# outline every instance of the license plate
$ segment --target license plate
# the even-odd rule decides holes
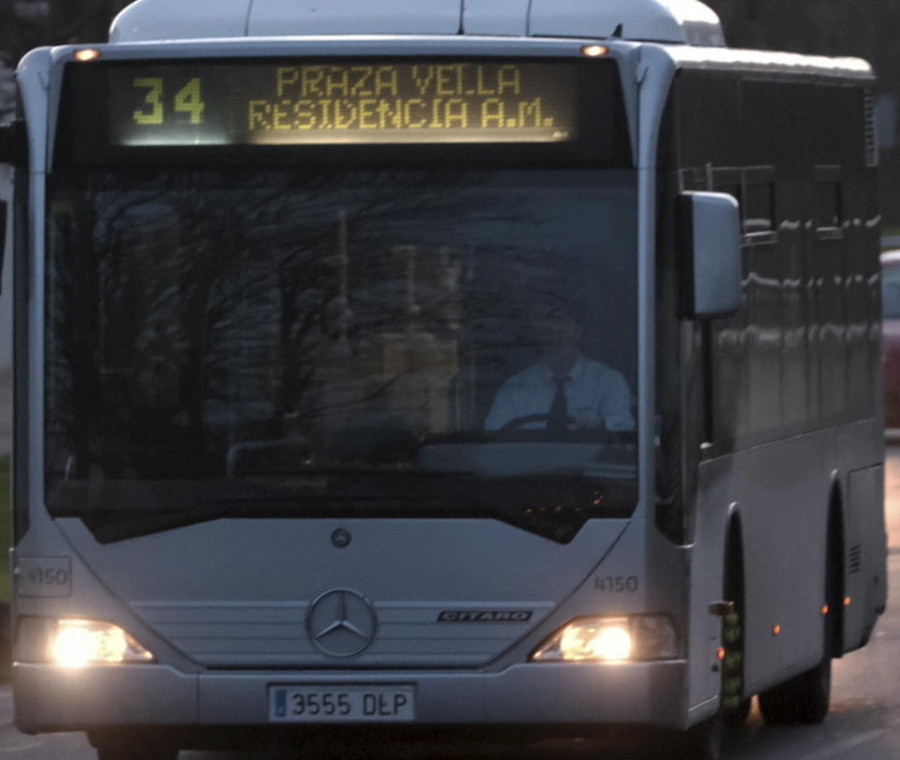
[[[355,685],[338,687],[326,686],[275,686],[269,688],[269,717],[271,722],[306,722],[317,723],[340,722],[404,722],[413,721],[415,716],[414,707],[415,689],[409,685],[383,686],[367,686]]]

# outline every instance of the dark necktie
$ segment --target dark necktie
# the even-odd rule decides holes
[[[565,391],[565,386],[569,379],[568,377],[553,377],[553,381],[556,385],[556,391],[550,409],[546,429],[552,431],[557,432],[566,430],[568,418],[568,408],[567,397]]]

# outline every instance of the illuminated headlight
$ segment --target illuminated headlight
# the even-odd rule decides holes
[[[20,661],[49,662],[65,668],[77,668],[93,665],[111,665],[127,663],[154,662],[154,656],[122,628],[113,624],[101,621],[80,619],[63,619],[25,618],[21,621],[17,638],[17,657]]]
[[[671,620],[666,615],[641,615],[626,617],[588,617],[574,619],[557,631],[532,654],[531,661],[594,661],[617,662],[642,660],[673,659],[677,657],[677,640]]]
[[[153,655],[131,637],[128,633],[118,626],[106,622],[74,619],[64,619],[58,621],[56,633],[51,642],[51,660],[64,667],[76,668],[94,664],[114,664],[130,662],[145,662],[153,660]]]

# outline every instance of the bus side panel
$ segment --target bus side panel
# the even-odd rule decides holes
[[[867,82],[706,69],[679,71],[670,105],[673,137],[660,156],[671,194],[692,190],[726,191],[738,199],[743,213],[744,307],[734,316],[709,323],[683,323],[679,352],[682,460],[683,541],[692,545],[691,658],[703,658],[709,604],[721,591],[729,510],[740,513],[743,540],[745,621],[745,697],[817,665],[824,652],[823,605],[829,509],[835,476],[844,493],[845,525],[855,536],[844,541],[845,551],[859,555],[858,579],[847,576],[847,586],[863,597],[846,615],[846,647],[864,644],[884,597],[883,516],[877,481],[883,456],[880,420],[877,324],[880,317],[878,299],[871,286],[878,264],[875,237],[874,171],[867,163],[864,105]],[[692,663],[691,704],[696,705],[706,687],[701,661]],[[672,393],[660,397],[663,421],[669,419]],[[663,256],[673,256],[674,234],[667,245],[663,234]]]
[[[740,512],[744,538],[745,618],[745,693],[751,694],[783,679],[785,673],[801,672],[816,664],[823,654],[823,630],[820,610],[824,581],[823,572],[810,572],[809,568],[824,568],[826,528],[824,516],[830,488],[830,474],[826,466],[797,468],[797,461],[827,460],[828,436],[823,435],[814,445],[800,439],[737,453],[703,464],[700,469],[696,541],[693,553],[691,594],[711,602],[721,583],[729,508]],[[694,607],[695,620],[704,612],[698,600]],[[758,484],[763,480],[776,487],[760,491]],[[811,518],[804,506],[822,517]],[[718,571],[712,582],[705,575]]]

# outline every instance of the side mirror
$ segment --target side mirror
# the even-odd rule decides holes
[[[742,306],[742,272],[740,211],[738,201],[730,194],[711,192],[687,192],[680,195],[678,214],[680,230],[683,306],[684,316],[696,319],[708,319],[733,315]]]

